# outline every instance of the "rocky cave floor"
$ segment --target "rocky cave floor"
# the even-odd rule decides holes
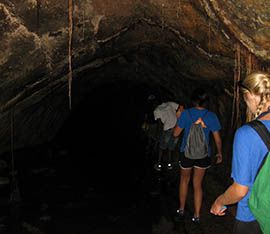
[[[112,161],[95,162],[75,160],[66,150],[59,150],[56,154],[45,148],[18,151],[17,155],[24,153],[25,157],[18,157],[15,165],[21,165],[16,174],[17,190],[2,186],[1,207],[1,218],[0,233],[45,234],[56,234],[60,233],[71,234],[119,234],[124,233],[131,234],[136,233],[172,234],[183,233],[187,234],[198,233],[214,234],[219,233],[227,234],[231,233],[234,218],[233,213],[233,207],[229,209],[225,217],[215,217],[208,212],[213,199],[225,189],[217,180],[216,175],[220,166],[210,168],[204,181],[205,192],[200,225],[192,224],[189,216],[183,221],[178,222],[173,218],[178,205],[177,195],[178,191],[179,169],[175,159],[173,170],[157,172],[153,169],[154,156],[148,155],[145,161],[135,161],[129,160],[124,163],[119,161],[112,164]],[[192,196],[188,197],[187,210],[191,215],[192,207]],[[13,197],[13,202],[9,202],[11,193]],[[39,153],[39,158],[35,157]]]

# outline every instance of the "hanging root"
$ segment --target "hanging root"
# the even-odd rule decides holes
[[[241,48],[239,43],[236,43],[235,48],[235,55],[234,80],[234,88],[233,101],[232,108],[231,123],[231,127],[234,127],[238,125],[239,123],[239,105],[240,99],[239,92],[238,81],[240,81],[241,77]]]
[[[237,47],[237,65],[236,82],[236,126],[237,128],[240,124],[240,109],[239,111],[240,105],[240,98],[238,82],[240,81],[241,77],[241,46],[238,42]]]
[[[69,105],[70,111],[72,107],[71,96],[72,98],[72,42],[73,24],[73,1],[71,0],[69,0],[68,10],[69,14],[69,34],[68,51],[68,59],[69,65],[68,82],[68,89]]]

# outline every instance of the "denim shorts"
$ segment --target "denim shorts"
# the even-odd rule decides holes
[[[184,152],[180,152],[180,167],[184,169],[189,169],[194,167],[198,168],[205,169],[209,168],[211,165],[211,159],[212,158],[208,157],[201,159],[195,159],[197,160],[190,159],[185,157]]]
[[[177,144],[179,137],[175,138],[173,135],[173,129],[168,129],[170,130],[162,131],[162,132],[160,136],[159,147],[164,150],[168,149],[172,151],[174,150]]]

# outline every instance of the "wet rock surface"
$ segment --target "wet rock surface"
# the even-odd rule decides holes
[[[270,50],[269,9],[270,5],[269,0],[189,0],[172,0],[168,1],[154,0],[149,1],[141,0],[82,0],[78,1],[56,0],[0,0],[0,91],[0,154],[10,150],[10,119],[13,114],[15,133],[14,148],[31,147],[52,141],[69,116],[69,104],[68,93],[72,94],[72,108],[76,108],[95,87],[125,79],[171,93],[176,97],[183,99],[189,94],[190,87],[205,85],[214,95],[216,104],[221,111],[222,116],[234,114],[233,106],[236,90],[235,85],[236,74],[241,74],[237,80],[254,69],[269,71]],[[225,118],[227,126],[231,126],[230,118]],[[235,65],[236,59],[242,63]]]

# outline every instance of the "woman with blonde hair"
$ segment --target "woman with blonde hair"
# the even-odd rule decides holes
[[[237,130],[234,137],[233,148],[233,152],[232,171],[231,175],[234,181],[224,193],[217,197],[211,208],[210,212],[215,215],[224,216],[226,208],[223,206],[238,203],[237,208],[236,219],[233,231],[233,234],[261,234],[262,232],[258,223],[252,213],[248,205],[251,190],[258,170],[264,158],[268,151],[267,147],[256,131],[249,124],[245,124]],[[258,119],[269,131],[270,129],[270,75],[264,72],[258,71],[248,75],[239,85],[243,94],[244,100],[247,106],[247,121]]]

